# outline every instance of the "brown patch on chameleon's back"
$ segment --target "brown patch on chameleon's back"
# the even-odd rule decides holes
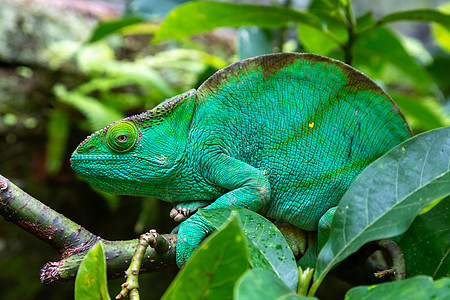
[[[348,82],[342,88],[348,88],[350,92],[354,93],[362,91],[369,91],[388,99],[393,111],[397,112],[405,123],[408,131],[412,136],[412,132],[403,114],[391,97],[380,87],[366,75],[352,67],[338,60],[314,54],[306,53],[281,53],[277,54],[262,55],[257,57],[251,58],[236,62],[223,69],[219,70],[201,85],[198,90],[200,95],[205,95],[220,89],[222,85],[249,73],[253,72],[261,72],[265,79],[274,75],[281,70],[286,68],[297,62],[326,64],[334,67],[341,71]]]
[[[392,110],[397,112],[402,119],[405,123],[410,134],[413,135],[412,131],[408,124],[404,115],[392,98],[383,89],[367,76],[363,73],[349,65],[341,61],[313,54],[301,54],[306,58],[310,59],[312,61],[323,62],[333,64],[338,67],[343,71],[343,74],[346,74],[347,82],[343,87],[348,87],[351,92],[354,93],[358,91],[371,91],[387,98],[392,106]]]
[[[265,77],[276,74],[279,70],[283,69],[291,65],[296,62],[299,58],[299,54],[293,53],[282,53],[284,54],[272,55],[267,55],[259,56],[257,61],[259,65],[263,71]]]
[[[259,71],[258,66],[263,70],[263,74],[274,74],[298,60],[300,54],[292,53],[284,53],[280,54],[263,55],[239,61],[232,64],[218,71],[202,84],[199,88],[199,90],[214,90],[219,89],[222,84],[229,81],[232,77],[238,78],[243,70],[247,74],[252,70]]]

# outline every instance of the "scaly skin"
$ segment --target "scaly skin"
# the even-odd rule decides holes
[[[307,231],[319,231],[319,235],[326,235],[330,227],[333,209],[351,183],[366,166],[387,151],[409,137],[411,132],[398,108],[386,93],[363,74],[340,62],[311,54],[280,54],[259,57],[238,62],[216,73],[198,89],[167,100],[150,111],[118,121],[88,137],[73,153],[71,163],[75,171],[96,187],[112,193],[141,196],[153,196],[168,202],[211,201],[206,209],[230,206],[244,207],[270,218],[287,222]],[[180,225],[177,243],[177,264],[182,265],[201,241],[212,229],[199,214],[195,213]],[[327,238],[319,236],[319,244]]]

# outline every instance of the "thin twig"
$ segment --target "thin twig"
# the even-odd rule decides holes
[[[148,247],[149,246],[154,249],[158,253],[163,253],[167,252],[170,248],[171,244],[162,236],[157,233],[156,230],[150,230],[149,232],[144,234],[140,236],[138,244],[134,255],[132,259],[129,267],[125,273],[127,279],[125,283],[121,285],[122,289],[120,293],[116,296],[116,299],[120,299],[122,297],[126,297],[129,293],[131,299],[139,299],[139,294],[138,290],[139,286],[138,279],[139,271],[141,267],[142,261]]]

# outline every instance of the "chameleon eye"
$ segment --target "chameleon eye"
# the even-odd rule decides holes
[[[126,152],[132,149],[135,145],[138,139],[138,130],[136,126],[133,122],[129,121],[123,121],[115,124],[110,127],[107,132],[106,137],[107,144],[111,150],[122,153]]]
[[[120,135],[116,137],[116,140],[120,142],[124,142],[128,140],[129,136],[128,138],[128,135]]]

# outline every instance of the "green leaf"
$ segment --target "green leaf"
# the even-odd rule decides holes
[[[348,1],[334,0],[312,0],[308,10],[316,15],[329,19],[333,19],[338,22],[344,25],[346,22],[344,13],[343,9],[349,5]]]
[[[265,28],[270,28],[279,27],[293,21],[307,24],[319,29],[322,28],[322,23],[319,18],[311,14],[301,12],[286,8],[269,6],[249,5],[236,4],[208,1],[193,1],[182,5],[172,10],[163,22],[154,37],[153,42],[157,42],[169,38],[180,38],[199,33],[209,31],[216,28],[221,27],[259,26]]]
[[[374,70],[379,70],[387,63],[391,64],[401,71],[404,76],[409,78],[418,86],[429,86],[432,81],[430,76],[425,69],[416,62],[413,57],[409,54],[396,36],[388,29],[384,27],[379,27],[370,31],[359,37],[355,43],[353,51],[355,55],[354,60],[354,66],[358,69],[362,69],[368,72],[369,77],[380,77],[375,73],[370,72]]]
[[[107,192],[102,191],[97,189],[92,186],[90,186],[91,189],[100,196],[104,200],[106,205],[110,211],[111,212],[117,212],[118,208],[120,207],[120,203],[121,199],[119,195],[115,195]]]
[[[391,94],[391,96],[405,115],[409,123],[413,128],[417,128],[423,131],[431,130],[433,129],[450,125],[450,118],[447,114],[444,107],[437,101],[433,98],[416,97],[403,94]]]
[[[246,272],[238,281],[234,289],[234,300],[261,299],[318,299],[316,298],[299,296],[289,288],[274,274],[268,270],[252,269]]]
[[[127,14],[141,15],[148,19],[154,19],[159,17],[164,16],[177,6],[183,3],[190,1],[191,0],[163,0],[165,1],[157,0],[132,0],[127,2]]]
[[[207,220],[213,227],[218,228],[226,221],[232,212],[236,211],[240,218],[245,235],[247,237],[250,263],[253,268],[257,268],[269,270],[273,272],[292,290],[296,289],[298,281],[298,270],[294,256],[282,234],[275,225],[260,215],[256,213],[246,209],[234,207],[228,207],[217,209],[200,209],[199,214]]]
[[[55,174],[61,169],[63,161],[65,157],[65,153],[67,144],[67,140],[69,136],[69,125],[70,119],[68,113],[62,110],[58,109],[51,110],[49,121],[47,125],[47,143],[46,160],[45,162],[47,171],[51,174]]]
[[[336,210],[329,239],[319,254],[315,277],[315,287],[316,289],[327,273],[336,265],[369,241],[397,236],[405,232],[413,220],[425,206],[436,200],[450,194],[449,174],[450,156],[450,127],[446,127],[424,133],[410,139],[399,145],[367,167],[357,178],[344,195]]]
[[[430,74],[437,85],[444,95],[450,95],[450,80],[448,80],[448,70],[450,70],[450,54],[445,53],[441,52],[442,53],[435,53],[434,60],[433,58],[432,64],[427,66],[427,70]],[[450,44],[449,46],[449,52],[450,50]],[[449,40],[450,42],[450,37]]]
[[[428,212],[417,217],[402,238],[399,245],[403,252],[406,264],[406,268],[408,272],[408,276],[412,276],[421,274],[431,276],[436,279],[441,277],[450,275],[450,198],[448,197]]]
[[[151,197],[142,198],[141,206],[139,215],[136,221],[134,228],[134,233],[140,233],[145,232],[149,228],[159,221],[162,217],[162,210],[159,205],[159,200],[155,198]]]
[[[85,73],[89,75],[95,75],[100,74],[104,71],[104,66],[113,61],[114,61],[114,52],[112,48],[108,46],[106,42],[100,42],[92,44],[87,44],[79,49],[76,55],[77,64],[80,70]]]
[[[60,84],[56,84],[54,88],[54,92],[58,99],[61,101],[71,105],[78,109],[79,111],[85,115],[88,120],[91,130],[95,131],[100,129],[108,125],[117,120],[124,118],[124,116],[119,112],[110,107],[105,105],[94,98],[86,96],[82,94],[75,92],[69,92],[64,85]]]
[[[298,29],[299,39],[304,48],[309,52],[321,55],[325,55],[329,54],[332,50],[338,46],[338,43],[325,34],[323,31],[305,24],[299,24]]]
[[[160,97],[169,97],[175,94],[173,90],[161,76],[153,67],[148,65],[145,57],[141,59],[132,62],[126,61],[120,61],[115,59],[113,50],[105,43],[100,42],[93,44],[85,45],[79,52],[77,56],[77,64],[82,71],[94,78],[90,81],[78,87],[77,91],[83,94],[91,93],[96,90],[106,90],[125,85],[132,84],[136,84],[145,90],[151,90],[158,93]]]
[[[432,31],[434,36],[436,40],[441,46],[444,49],[449,52],[450,52],[450,30],[438,24],[436,24],[432,27]]]
[[[443,278],[434,282],[430,277],[422,276],[419,276],[400,281],[389,282],[370,286],[361,286],[351,289],[346,295],[345,300],[380,300],[378,299],[389,300],[405,299],[412,300],[419,300],[432,299],[436,300],[443,299],[441,300],[449,299],[450,295],[450,278]]]
[[[105,73],[109,78],[117,78],[118,82],[122,81],[125,85],[127,82],[136,84],[145,89],[150,89],[159,94],[159,97],[163,97],[167,98],[173,96],[175,92],[164,78],[153,68],[147,65],[145,61],[136,60],[135,62],[113,61],[106,63],[97,69]],[[94,84],[90,85],[95,88]],[[79,87],[80,91],[81,87]]]
[[[184,267],[177,276],[161,299],[231,299],[234,284],[238,279],[249,267],[247,249],[245,239],[237,217],[232,217],[230,222],[217,232],[214,233],[203,242],[200,247],[196,249]]]
[[[319,18],[324,24],[322,30],[332,32],[335,37],[338,38],[334,41],[343,44],[348,38],[347,19],[345,15],[344,10],[343,4],[341,1],[333,0],[313,0],[310,4],[308,11],[312,14]]]
[[[189,62],[200,63],[219,69],[226,67],[230,63],[228,63],[219,57],[200,50],[176,48],[177,49],[171,49],[166,51],[162,51],[154,55],[150,64],[151,66],[156,68],[169,67],[175,69],[179,69],[185,72],[190,70],[190,67],[186,67],[186,65],[189,65]]]
[[[449,26],[446,27],[441,25],[437,23],[433,24],[432,25],[432,32],[436,40],[441,46],[441,47],[449,52],[450,52],[450,30]],[[450,2],[448,2],[438,7],[439,12],[440,11],[448,15],[450,12]]]
[[[266,31],[256,26],[246,26],[239,28],[238,34],[238,55],[240,60],[260,55],[273,53],[274,51],[272,45],[273,39],[271,39],[269,32]]]
[[[129,16],[122,18],[108,21],[100,22],[94,30],[91,37],[87,43],[92,43],[104,38],[128,26],[140,23],[144,21],[143,18],[135,16]]]
[[[450,15],[443,12],[431,9],[421,9],[419,10],[413,10],[393,13],[385,16],[378,20],[376,24],[382,25],[390,22],[407,20],[412,21],[430,22],[434,22],[442,25],[450,29]]]
[[[106,264],[102,242],[100,240],[96,245],[91,248],[81,263],[78,270],[75,282],[75,300],[87,300],[110,299],[108,292],[106,274]]]

